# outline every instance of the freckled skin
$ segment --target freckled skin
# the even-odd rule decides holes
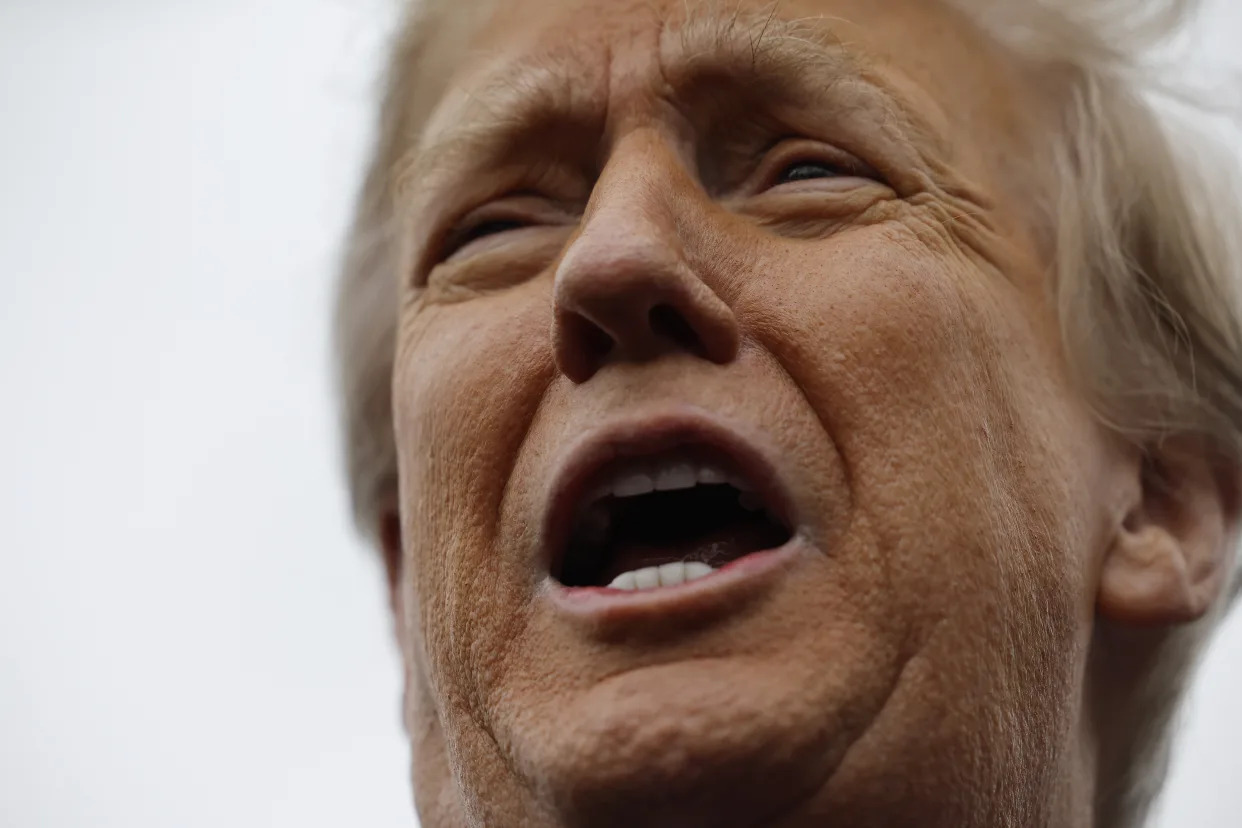
[[[483,115],[453,96],[525,55],[548,51],[573,84],[547,80],[548,109],[575,107],[573,123],[548,127],[513,156],[454,158],[409,203],[419,232],[402,301],[394,391],[401,494],[402,567],[396,591],[417,802],[424,826],[1083,826],[1090,824],[1091,748],[1081,713],[1095,574],[1110,529],[1100,497],[1121,462],[1068,383],[1045,296],[1045,266],[1014,160],[1032,158],[1038,93],[964,21],[932,3],[811,0],[779,4],[774,14],[846,46],[923,124],[906,128],[845,81],[789,112],[715,113],[680,97],[674,47],[688,7],[678,2],[513,0],[478,33],[428,133]],[[765,599],[708,624],[606,641],[565,622],[547,602],[537,534],[553,473],[573,440],[617,418],[688,407],[711,412],[763,447],[789,488],[811,549]],[[852,155],[878,172],[775,185],[782,139]],[[680,347],[639,330],[652,295],[672,304],[701,340],[700,349]],[[467,217],[499,205],[525,226],[476,238],[448,255],[432,249]],[[593,347],[588,316],[619,330],[611,355]],[[740,20],[770,14],[768,3],[742,2]],[[691,4],[691,17],[729,14]]]

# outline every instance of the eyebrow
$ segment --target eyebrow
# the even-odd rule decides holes
[[[763,95],[767,100],[812,101],[831,94],[832,87],[848,83],[853,97],[875,109],[891,124],[904,124],[925,133],[934,133],[923,118],[886,82],[876,63],[840,40],[831,26],[815,25],[834,18],[823,16],[789,19],[777,17],[775,3],[769,13],[738,11],[725,15],[708,12],[661,31],[658,60],[661,72],[678,97],[694,98],[696,90],[725,85]],[[414,183],[432,190],[460,167],[462,158],[489,159],[500,155],[543,126],[576,124],[588,129],[592,118],[602,122],[600,101],[591,98],[571,64],[572,52],[566,50],[531,53],[494,69],[472,88],[451,90],[432,113],[418,143],[394,164],[394,191],[399,201]]]

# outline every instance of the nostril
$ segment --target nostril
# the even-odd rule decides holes
[[[589,364],[596,366],[606,358],[615,345],[615,339],[601,327],[583,316],[573,313],[563,319],[566,335]]]
[[[674,342],[682,348],[696,354],[701,353],[703,349],[699,336],[684,316],[673,307],[667,304],[657,304],[650,309],[648,317],[651,330],[655,333]]]

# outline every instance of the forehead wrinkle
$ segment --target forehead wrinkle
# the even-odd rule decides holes
[[[429,191],[459,168],[498,156],[523,135],[542,124],[559,119],[585,122],[603,106],[600,102],[592,102],[583,82],[580,66],[576,74],[566,59],[570,55],[557,51],[540,51],[505,62],[488,72],[476,83],[450,90],[433,111],[419,139],[396,163],[393,170],[394,192],[398,200],[404,200],[415,187]]]
[[[669,64],[678,60],[690,67],[700,60],[725,54],[733,61],[739,56],[748,58],[752,69],[768,64],[784,64],[787,59],[794,58],[822,69],[837,71],[857,69],[858,57],[849,53],[833,28],[812,26],[812,21],[839,20],[826,16],[795,18],[778,17],[779,3],[772,3],[766,11],[744,10],[739,4],[729,13],[721,13],[719,4],[707,1],[692,7],[687,4],[686,17],[679,25],[665,28],[662,44],[663,59]]]
[[[846,19],[829,15],[815,15],[792,18],[779,17],[779,1],[760,11],[746,10],[735,4],[728,13],[716,1],[704,0],[693,7],[687,0],[685,22],[663,29],[660,45],[660,64],[665,78],[682,89],[726,75],[732,83],[766,89],[777,99],[794,97],[799,101],[821,97],[828,106],[831,87],[849,83],[865,95],[864,102],[884,116],[890,136],[905,141],[917,135],[932,154],[947,155],[947,131],[941,111],[922,112],[899,90],[919,82],[864,51],[860,46],[842,39],[839,31],[856,25]]]

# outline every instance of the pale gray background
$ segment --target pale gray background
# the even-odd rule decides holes
[[[390,0],[0,0],[0,564],[0,826],[119,828],[412,826],[399,708],[399,677],[377,567],[350,533],[338,474],[326,368],[329,282],[371,124],[373,67],[394,5]],[[1242,738],[1242,614],[1236,614],[1203,667],[1160,827],[1235,828],[1242,824],[1242,782],[1236,750]],[[1221,0],[1207,29],[1216,60],[1237,60],[1242,8]]]

